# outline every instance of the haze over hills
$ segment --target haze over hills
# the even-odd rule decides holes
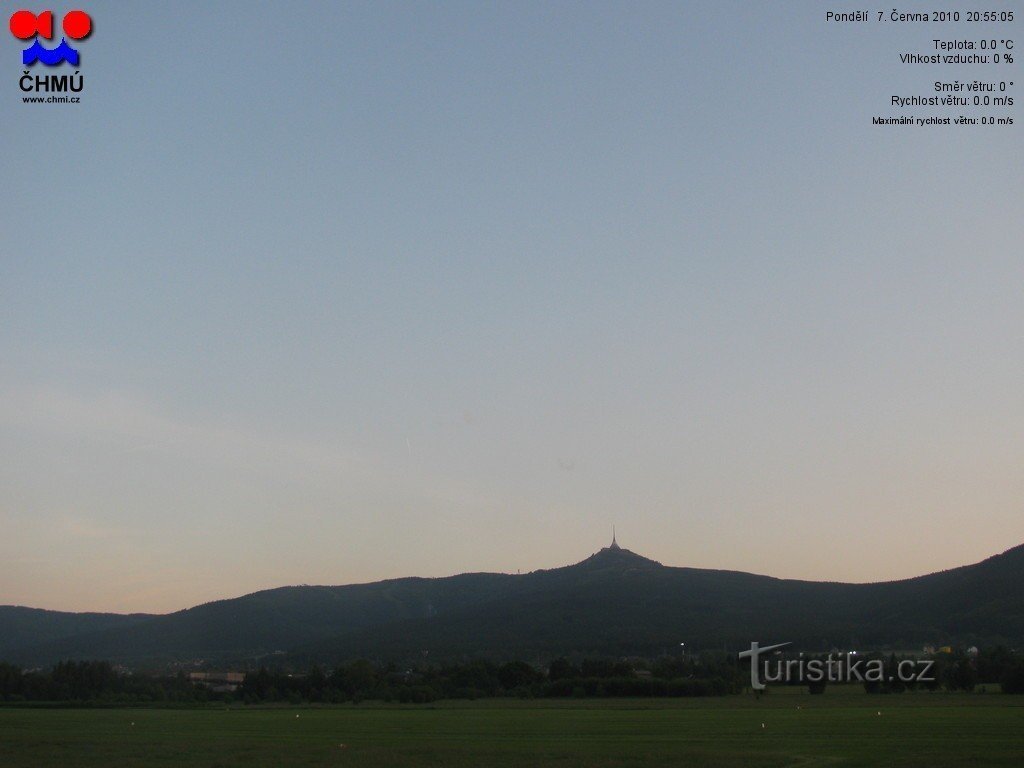
[[[973,565],[900,581],[863,584],[787,580],[741,572],[666,566],[613,544],[574,565],[520,575],[473,573],[441,578],[404,578],[357,585],[285,587],[209,603],[166,615],[64,614],[19,607],[0,607],[0,657],[28,665],[43,665],[65,658],[102,658],[137,667],[187,662],[250,664],[270,656],[296,664],[338,661],[359,656],[377,659],[491,657],[541,660],[564,654],[650,655],[678,649],[680,641],[692,649],[746,647],[752,641],[791,641],[810,651],[834,647],[917,647],[922,644],[1022,642],[1024,631],[1024,544]]]

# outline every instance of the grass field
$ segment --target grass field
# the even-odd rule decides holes
[[[606,768],[621,766],[1019,766],[1024,764],[1024,699],[994,695],[827,696],[785,695],[715,699],[554,702],[487,701],[410,707],[364,705],[332,708],[130,709],[0,709],[0,766],[107,766],[353,766],[379,768],[391,766],[592,766]]]

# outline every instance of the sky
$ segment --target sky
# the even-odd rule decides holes
[[[934,78],[977,78],[976,69],[899,66],[897,52],[930,46],[933,28],[826,25],[821,3],[238,2],[114,3],[89,2],[95,30],[81,45],[82,104],[21,104],[20,42],[7,33],[0,51],[0,541],[0,603],[66,610],[163,612],[285,584],[333,584],[478,571],[522,572],[574,563],[607,544],[614,524],[620,545],[669,565],[733,569],[799,579],[873,581],[908,577],[980,560],[1024,542],[1024,196],[1019,108],[1012,127],[872,127],[893,94],[925,96]]]

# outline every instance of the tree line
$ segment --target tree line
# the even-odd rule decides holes
[[[0,662],[0,702],[197,703],[212,701],[248,703],[280,702],[301,703],[335,703],[377,700],[386,702],[425,703],[443,699],[472,699],[496,697],[669,697],[723,695],[741,691],[746,677],[736,661],[723,655],[701,659],[662,659],[641,670],[627,662],[603,659],[584,659],[577,664],[560,657],[544,668],[519,661],[500,663],[478,660],[460,663],[403,666],[358,660],[326,670],[316,665],[304,673],[264,667],[248,673],[235,691],[216,691],[216,685],[193,683],[183,671],[173,675],[141,675],[121,671],[102,661],[64,661],[47,670],[24,671],[15,666]]]
[[[717,696],[741,693],[749,685],[749,667],[732,655],[713,653],[698,656],[670,657],[634,662],[596,658],[575,662],[559,657],[543,668],[520,661],[501,663],[479,660],[457,663],[402,666],[357,660],[326,670],[316,665],[304,673],[264,667],[247,673],[236,690],[214,690],[214,686],[192,682],[184,672],[170,675],[131,674],[102,661],[64,661],[47,670],[26,671],[0,661],[0,702],[53,702],[101,704],[146,703],[188,704],[214,701],[228,703],[337,703],[369,700],[409,703],[427,703],[443,699],[578,697],[672,697]],[[933,690],[973,690],[977,683],[999,683],[1004,693],[1024,694],[1024,655],[995,647],[972,657],[961,653],[937,657],[934,681],[917,686],[894,682],[864,685],[869,693],[897,693],[917,687]],[[894,665],[901,660],[893,654],[886,663]]]
[[[902,664],[920,664],[920,657],[872,652],[858,655],[857,659],[863,663],[878,662],[882,671],[880,679],[865,679],[862,684],[866,692],[872,694],[888,694],[915,691],[974,691],[979,685],[998,684],[1003,692],[1014,694],[1024,694],[1024,656],[999,645],[972,655],[962,650],[930,655],[928,668],[917,666],[913,671],[926,671],[926,677],[918,681],[899,672]],[[830,683],[826,681],[807,683],[796,680],[789,680],[782,684],[789,686],[807,686],[811,693],[824,693]],[[806,659],[826,660],[828,656],[811,654]]]

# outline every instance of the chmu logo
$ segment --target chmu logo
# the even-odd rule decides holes
[[[92,33],[92,19],[83,10],[70,10],[64,16],[61,24],[64,34],[56,48],[48,48],[41,43],[39,37],[49,41],[54,36],[53,12],[49,10],[36,14],[28,10],[18,10],[10,17],[9,26],[12,35],[21,40],[33,39],[32,45],[22,51],[22,65],[31,66],[38,62],[48,66],[57,66],[65,62],[73,66],[79,66],[79,51],[71,46],[66,40],[83,40]]]

